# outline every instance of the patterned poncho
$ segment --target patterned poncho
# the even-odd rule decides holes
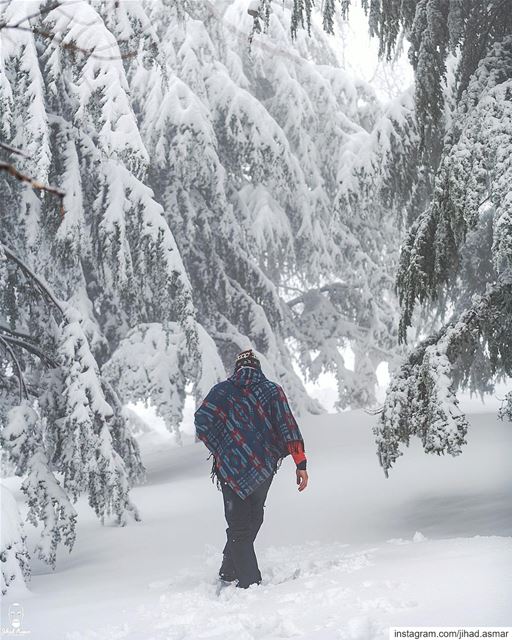
[[[195,414],[196,436],[203,441],[214,457],[214,465],[218,477],[223,480],[243,499],[249,495],[277,470],[279,462],[290,453],[288,443],[295,443],[303,448],[303,439],[284,392],[280,386],[268,380],[259,368],[243,367],[229,378],[213,387]]]

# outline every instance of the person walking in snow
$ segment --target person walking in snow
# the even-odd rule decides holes
[[[247,588],[253,584],[260,584],[262,579],[253,545],[264,518],[264,504],[274,475],[285,457],[290,453],[296,464],[296,477],[299,491],[303,491],[308,483],[304,442],[282,387],[266,378],[261,369],[260,362],[250,348],[237,356],[233,375],[213,387],[195,413],[196,436],[206,445],[213,457],[212,480],[216,477],[223,494],[224,510],[227,523],[227,541],[223,551],[223,559],[219,574],[222,580],[228,582],[238,581],[236,587]]]

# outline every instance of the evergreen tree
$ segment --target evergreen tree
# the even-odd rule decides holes
[[[409,433],[419,434],[427,451],[459,453],[467,426],[458,406],[455,391],[460,385],[482,393],[492,391],[494,382],[512,374],[512,352],[510,338],[512,327],[512,226],[510,222],[510,182],[512,175],[508,150],[512,142],[512,113],[510,95],[512,84],[512,39],[508,36],[489,47],[461,95],[436,177],[435,188],[431,204],[412,226],[402,250],[397,280],[403,309],[400,330],[404,338],[416,302],[439,300],[453,308],[452,316],[440,330],[413,353],[391,386],[377,433],[381,458],[384,468],[388,468],[399,454],[397,448],[399,442],[407,442]],[[404,389],[418,404],[414,417],[404,405]],[[509,415],[510,393],[500,415]]]
[[[18,168],[42,184],[54,177],[65,186],[64,217],[56,201],[2,175],[2,239],[0,259],[1,300],[0,341],[3,348],[0,417],[2,443],[17,474],[24,476],[22,485],[29,507],[28,518],[34,525],[42,521],[41,537],[35,551],[54,567],[59,542],[71,548],[74,544],[76,515],[70,502],[84,491],[100,519],[112,512],[122,524],[129,514],[139,517],[128,496],[129,483],[141,476],[142,469],[137,446],[127,432],[119,401],[115,412],[104,397],[116,398],[107,381],[101,378],[98,364],[106,344],[85,293],[89,242],[84,230],[86,196],[80,174],[91,177],[80,165],[85,141],[87,162],[95,156],[84,125],[81,139],[71,118],[86,117],[89,91],[82,91],[83,103],[76,99],[81,75],[72,76],[73,66],[64,64],[62,42],[59,35],[49,43],[40,26],[62,33],[62,25],[56,26],[52,11],[28,17],[26,3],[4,3],[1,8],[5,24],[28,24],[27,29],[14,29],[3,45],[0,77],[4,141],[23,150],[16,155]],[[100,129],[102,149],[112,154],[107,123]],[[101,74],[77,63],[86,82],[89,70],[101,86]],[[82,4],[76,11],[88,11]]]
[[[378,163],[368,161],[365,174],[357,165],[359,157],[348,150],[370,147],[382,110],[371,88],[335,68],[336,56],[319,28],[312,39],[298,37],[294,47],[284,27],[291,13],[276,8],[270,33],[253,37],[251,49],[240,49],[240,35],[225,27],[225,23],[249,30],[251,21],[244,2],[232,2],[224,12],[212,13],[207,6],[191,5],[183,23],[156,3],[147,4],[165,55],[149,69],[133,72],[133,78],[144,79],[143,90],[134,84],[131,93],[148,97],[142,107],[141,129],[148,135],[147,149],[154,150],[148,177],[158,199],[179,223],[173,229],[194,293],[198,320],[215,341],[227,367],[236,351],[251,343],[272,363],[269,373],[286,385],[297,406],[315,410],[290,367],[289,340],[298,345],[304,374],[315,378],[323,369],[339,372],[340,377],[349,375],[337,348],[359,339],[373,354],[357,348],[356,373],[349,388],[340,384],[340,403],[359,407],[372,402],[377,364],[396,347],[396,338],[371,329],[367,320],[354,317],[353,302],[332,306],[328,292],[354,278],[367,293],[359,296],[368,316],[376,313],[378,326],[395,314],[391,274],[396,256],[389,242],[387,253],[368,242],[359,248],[360,262],[352,261],[353,247],[359,243],[359,229],[347,229],[338,215],[349,217],[339,191],[340,176],[356,192],[374,180]],[[329,317],[318,315],[310,324],[304,316],[295,288],[305,296],[316,291],[336,313],[335,333]],[[359,205],[373,221],[372,234],[379,235],[393,215],[382,207],[373,218],[374,203],[360,200]],[[378,278],[364,270],[364,261],[376,262],[384,278]],[[323,357],[313,362],[310,351],[323,350]],[[354,321],[361,330],[347,331]],[[346,282],[340,282],[338,274],[343,273]]]
[[[459,454],[464,441],[468,423],[458,406],[456,391],[461,386],[481,393],[492,390],[496,380],[512,375],[512,280],[511,167],[510,156],[512,124],[511,94],[512,82],[512,15],[506,2],[496,1],[423,0],[398,3],[371,0],[365,3],[372,33],[379,36],[381,53],[390,57],[399,45],[402,33],[410,41],[409,57],[415,73],[415,114],[419,137],[417,180],[425,207],[414,207],[407,216],[411,226],[402,248],[397,278],[402,313],[398,336],[405,341],[418,302],[435,311],[444,324],[411,352],[391,383],[379,424],[375,429],[380,460],[386,474],[413,434],[420,438],[427,452]],[[299,0],[294,0],[294,11],[309,27],[311,19],[306,5]],[[511,417],[510,392],[505,399],[499,415]],[[325,3],[326,19],[330,25],[331,3]],[[341,2],[341,11],[346,11],[349,3]],[[297,20],[290,25],[294,34]]]

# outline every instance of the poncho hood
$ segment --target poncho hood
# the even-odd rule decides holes
[[[262,383],[267,379],[260,368],[244,366],[227,379],[236,386],[241,388],[246,387],[253,387]]]

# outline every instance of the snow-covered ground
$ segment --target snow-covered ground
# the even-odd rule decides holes
[[[43,565],[36,566],[28,594],[14,594],[4,599],[2,628],[7,625],[6,608],[14,599],[24,607],[23,627],[34,640],[118,640],[156,640],[284,638],[355,640],[387,639],[389,625],[512,625],[512,471],[510,463],[512,424],[499,421],[494,414],[473,414],[465,452],[457,458],[428,457],[414,442],[386,480],[377,462],[371,429],[375,419],[360,411],[310,418],[301,424],[309,456],[310,485],[302,495],[296,491],[293,463],[287,458],[274,480],[267,500],[265,521],[256,544],[265,585],[244,591],[231,586],[220,589],[216,579],[225,533],[221,493],[210,483],[206,449],[200,444],[189,443],[179,449],[155,434],[144,434],[141,440],[149,481],[132,492],[144,521],[124,528],[101,526],[85,503],[79,503],[80,520],[76,547],[70,556],[62,551],[55,574]],[[5,481],[20,499],[15,478]]]

